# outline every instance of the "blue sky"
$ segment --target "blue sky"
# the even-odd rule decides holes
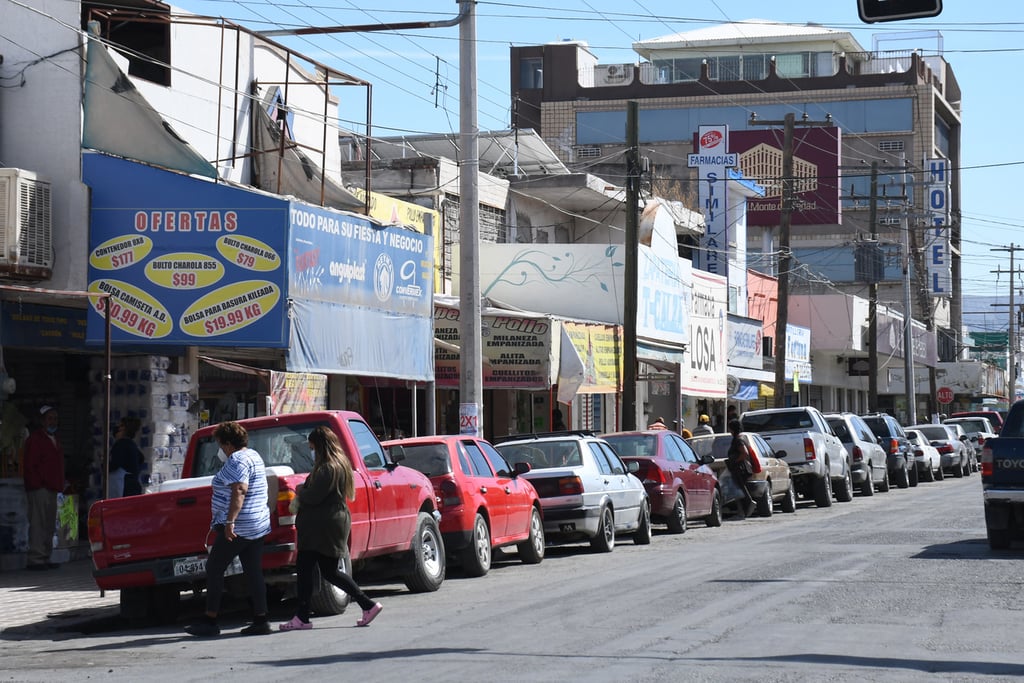
[[[509,47],[570,39],[585,40],[602,63],[623,63],[637,60],[630,43],[725,22],[760,19],[797,23],[815,22],[831,28],[850,31],[865,49],[898,49],[920,49],[932,55],[941,47],[963,91],[963,168],[962,172],[964,293],[1008,293],[1008,276],[989,272],[1009,269],[1009,254],[990,249],[1024,242],[1024,222],[1012,187],[1024,178],[1024,136],[1015,132],[1021,125],[1014,106],[1024,103],[1016,82],[1024,68],[1024,13],[1018,3],[1005,0],[945,0],[942,14],[935,18],[867,25],[859,21],[855,0],[804,3],[733,0],[648,1],[634,0],[567,0],[549,4],[526,2],[478,2],[477,11],[478,122],[481,130],[509,129]],[[459,28],[454,28],[277,39],[304,54],[373,84],[373,125],[376,136],[459,131]],[[226,17],[256,30],[285,27],[343,25],[446,20],[458,14],[457,1],[378,0],[360,3],[343,0],[258,0],[179,0],[174,4],[192,12]],[[364,120],[363,93],[343,90],[342,125]],[[1024,252],[1018,252],[1015,267],[1024,266]]]

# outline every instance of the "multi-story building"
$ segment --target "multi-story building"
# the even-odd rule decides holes
[[[790,288],[795,293],[841,292],[868,298],[870,278],[878,282],[878,304],[903,311],[903,254],[912,254],[913,315],[936,331],[939,360],[954,360],[961,327],[960,282],[960,88],[940,49],[891,51],[865,50],[849,32],[817,26],[745,21],[634,42],[638,63],[601,64],[585,43],[577,41],[511,48],[511,87],[514,128],[535,128],[570,168],[585,166],[593,173],[613,177],[623,174],[621,151],[625,148],[626,100],[639,102],[639,145],[648,163],[650,184],[697,205],[700,178],[688,164],[700,126],[727,126],[743,174],[766,188],[765,205],[748,205],[746,225],[748,265],[765,272],[776,273],[779,238],[779,186],[783,118],[795,113],[794,175],[797,194],[792,216]],[[696,256],[703,247],[697,239],[691,245]]]

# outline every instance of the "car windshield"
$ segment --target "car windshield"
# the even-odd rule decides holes
[[[710,454],[716,459],[723,459],[727,458],[729,448],[733,438],[731,434],[695,437],[689,440],[690,445],[700,458]]]
[[[828,423],[838,438],[845,443],[852,441],[851,434],[844,419],[838,418],[829,418]]]
[[[441,443],[428,443],[424,444],[402,445],[406,457],[402,464],[417,470],[428,476],[435,476],[452,472],[449,457],[448,445]]]
[[[951,436],[944,426],[937,426],[924,426],[916,428],[929,440],[951,440]]]
[[[765,432],[809,428],[813,427],[813,423],[809,414],[804,411],[790,411],[782,412],[747,413],[741,417],[743,431]]]
[[[580,453],[579,444],[576,440],[562,440],[533,441],[501,444],[496,447],[509,463],[514,465],[519,462],[524,462],[530,465],[532,470],[563,467],[573,467],[582,465],[582,458]]]
[[[611,444],[618,454],[622,457],[652,457],[656,455],[657,443],[656,437],[652,435],[640,434],[624,434],[622,435],[610,435],[603,437],[607,442]]]
[[[290,466],[295,473],[308,473],[314,463],[307,437],[314,427],[324,423],[296,423],[248,430],[248,447],[259,453],[266,467],[275,466]],[[199,477],[216,474],[222,465],[216,454],[221,446],[210,435],[198,441],[192,476]]]
[[[991,432],[992,428],[986,419],[977,418],[979,419],[958,419],[955,421],[951,421],[947,424],[954,424],[959,425],[967,432]]]

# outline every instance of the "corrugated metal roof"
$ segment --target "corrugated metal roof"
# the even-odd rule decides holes
[[[864,49],[848,31],[832,29],[816,24],[788,24],[772,20],[750,19],[745,21],[727,23],[659,37],[633,43],[633,49],[642,55],[649,51],[670,48],[684,49],[693,48],[720,47],[724,45],[737,46],[745,44],[784,44],[790,42],[804,42],[814,40],[826,40],[836,42],[842,50],[863,53]]]
[[[516,131],[503,131],[481,132],[478,139],[480,171],[487,174],[509,176],[518,175],[527,176],[531,175],[568,174],[569,170],[533,129]],[[406,158],[420,156],[458,160],[461,156],[459,149],[460,140],[458,134],[429,134],[423,135],[378,138],[374,143],[373,151],[376,158],[385,159]]]

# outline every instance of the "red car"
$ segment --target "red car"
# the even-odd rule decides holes
[[[670,533],[685,533],[689,520],[703,520],[707,526],[722,526],[722,499],[717,477],[708,465],[714,462],[714,456],[698,456],[684,439],[673,431],[661,429],[603,434],[602,438],[613,446],[625,463],[636,462],[640,470],[634,474],[643,482],[650,501],[652,522],[666,524]]]
[[[428,476],[433,485],[441,517],[440,527],[446,551],[460,561],[467,574],[480,577],[490,570],[493,548],[516,545],[521,561],[527,564],[537,564],[544,558],[545,538],[541,507],[537,492],[527,479],[519,476],[531,469],[524,463],[512,467],[490,443],[482,439],[463,435],[439,435],[408,438],[384,442],[385,448],[401,444],[405,454],[403,465],[417,470]]]

